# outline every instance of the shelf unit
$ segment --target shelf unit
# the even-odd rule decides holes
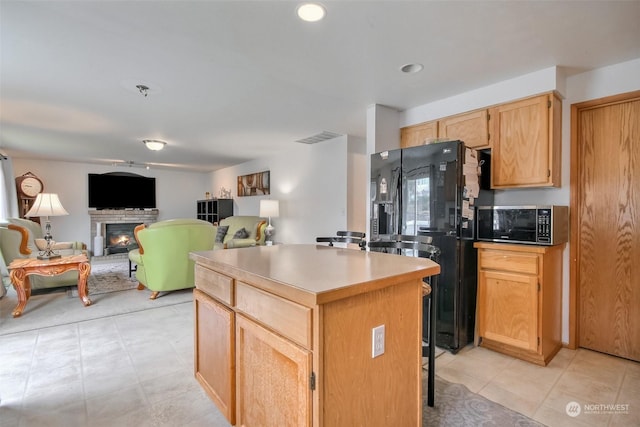
[[[233,215],[233,199],[206,199],[206,200],[197,200],[197,219],[204,220],[213,224],[216,224],[225,218]]]

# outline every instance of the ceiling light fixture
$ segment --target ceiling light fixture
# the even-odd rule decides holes
[[[145,85],[141,84],[137,85],[136,86],[136,87],[141,94],[145,97],[149,96],[148,95],[149,87]]]
[[[403,66],[399,69],[404,73],[410,74],[414,73],[417,73],[423,70],[424,66],[422,64],[416,63],[411,63]]]
[[[154,151],[158,151],[162,150],[165,146],[166,142],[160,140],[150,139],[146,139],[142,141],[148,149]]]
[[[143,163],[139,163],[132,161],[120,161],[118,162],[114,162],[113,161],[112,166],[117,167],[129,167],[129,168],[133,167],[140,168],[144,168],[148,170],[150,169],[150,165],[148,164]]]
[[[297,14],[299,18],[307,22],[316,22],[321,20],[325,17],[326,13],[325,8],[321,4],[315,3],[304,3],[297,8]]]

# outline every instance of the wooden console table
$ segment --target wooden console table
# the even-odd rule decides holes
[[[78,270],[79,274],[78,283],[78,290],[79,298],[85,306],[91,305],[91,301],[88,296],[88,289],[87,282],[91,269],[86,253],[66,256],[51,260],[41,260],[34,258],[14,259],[7,268],[10,270],[10,278],[18,296],[18,304],[12,313],[13,317],[20,317],[31,295],[31,287],[28,275],[54,276],[61,274],[71,270]]]
[[[440,266],[431,260],[319,245],[280,245],[190,253],[195,263],[195,376],[210,397],[232,425],[271,427],[286,425],[315,427],[365,425],[369,427],[422,425],[422,369],[421,362],[422,278],[440,273]],[[373,329],[384,325],[383,354],[373,357]]]

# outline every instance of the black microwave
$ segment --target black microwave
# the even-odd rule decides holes
[[[476,216],[477,240],[499,242],[505,242],[544,245],[555,245],[567,242],[568,238],[568,206],[551,206],[529,205],[527,206],[478,206]]]

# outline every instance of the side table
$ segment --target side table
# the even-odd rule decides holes
[[[13,317],[20,317],[31,295],[31,287],[28,275],[55,276],[71,270],[78,270],[79,274],[78,283],[78,290],[79,298],[86,307],[92,303],[88,296],[88,287],[87,282],[91,269],[89,261],[85,253],[66,256],[51,260],[39,260],[35,258],[26,258],[13,260],[8,267],[10,271],[10,278],[18,296],[18,304],[12,312]]]

